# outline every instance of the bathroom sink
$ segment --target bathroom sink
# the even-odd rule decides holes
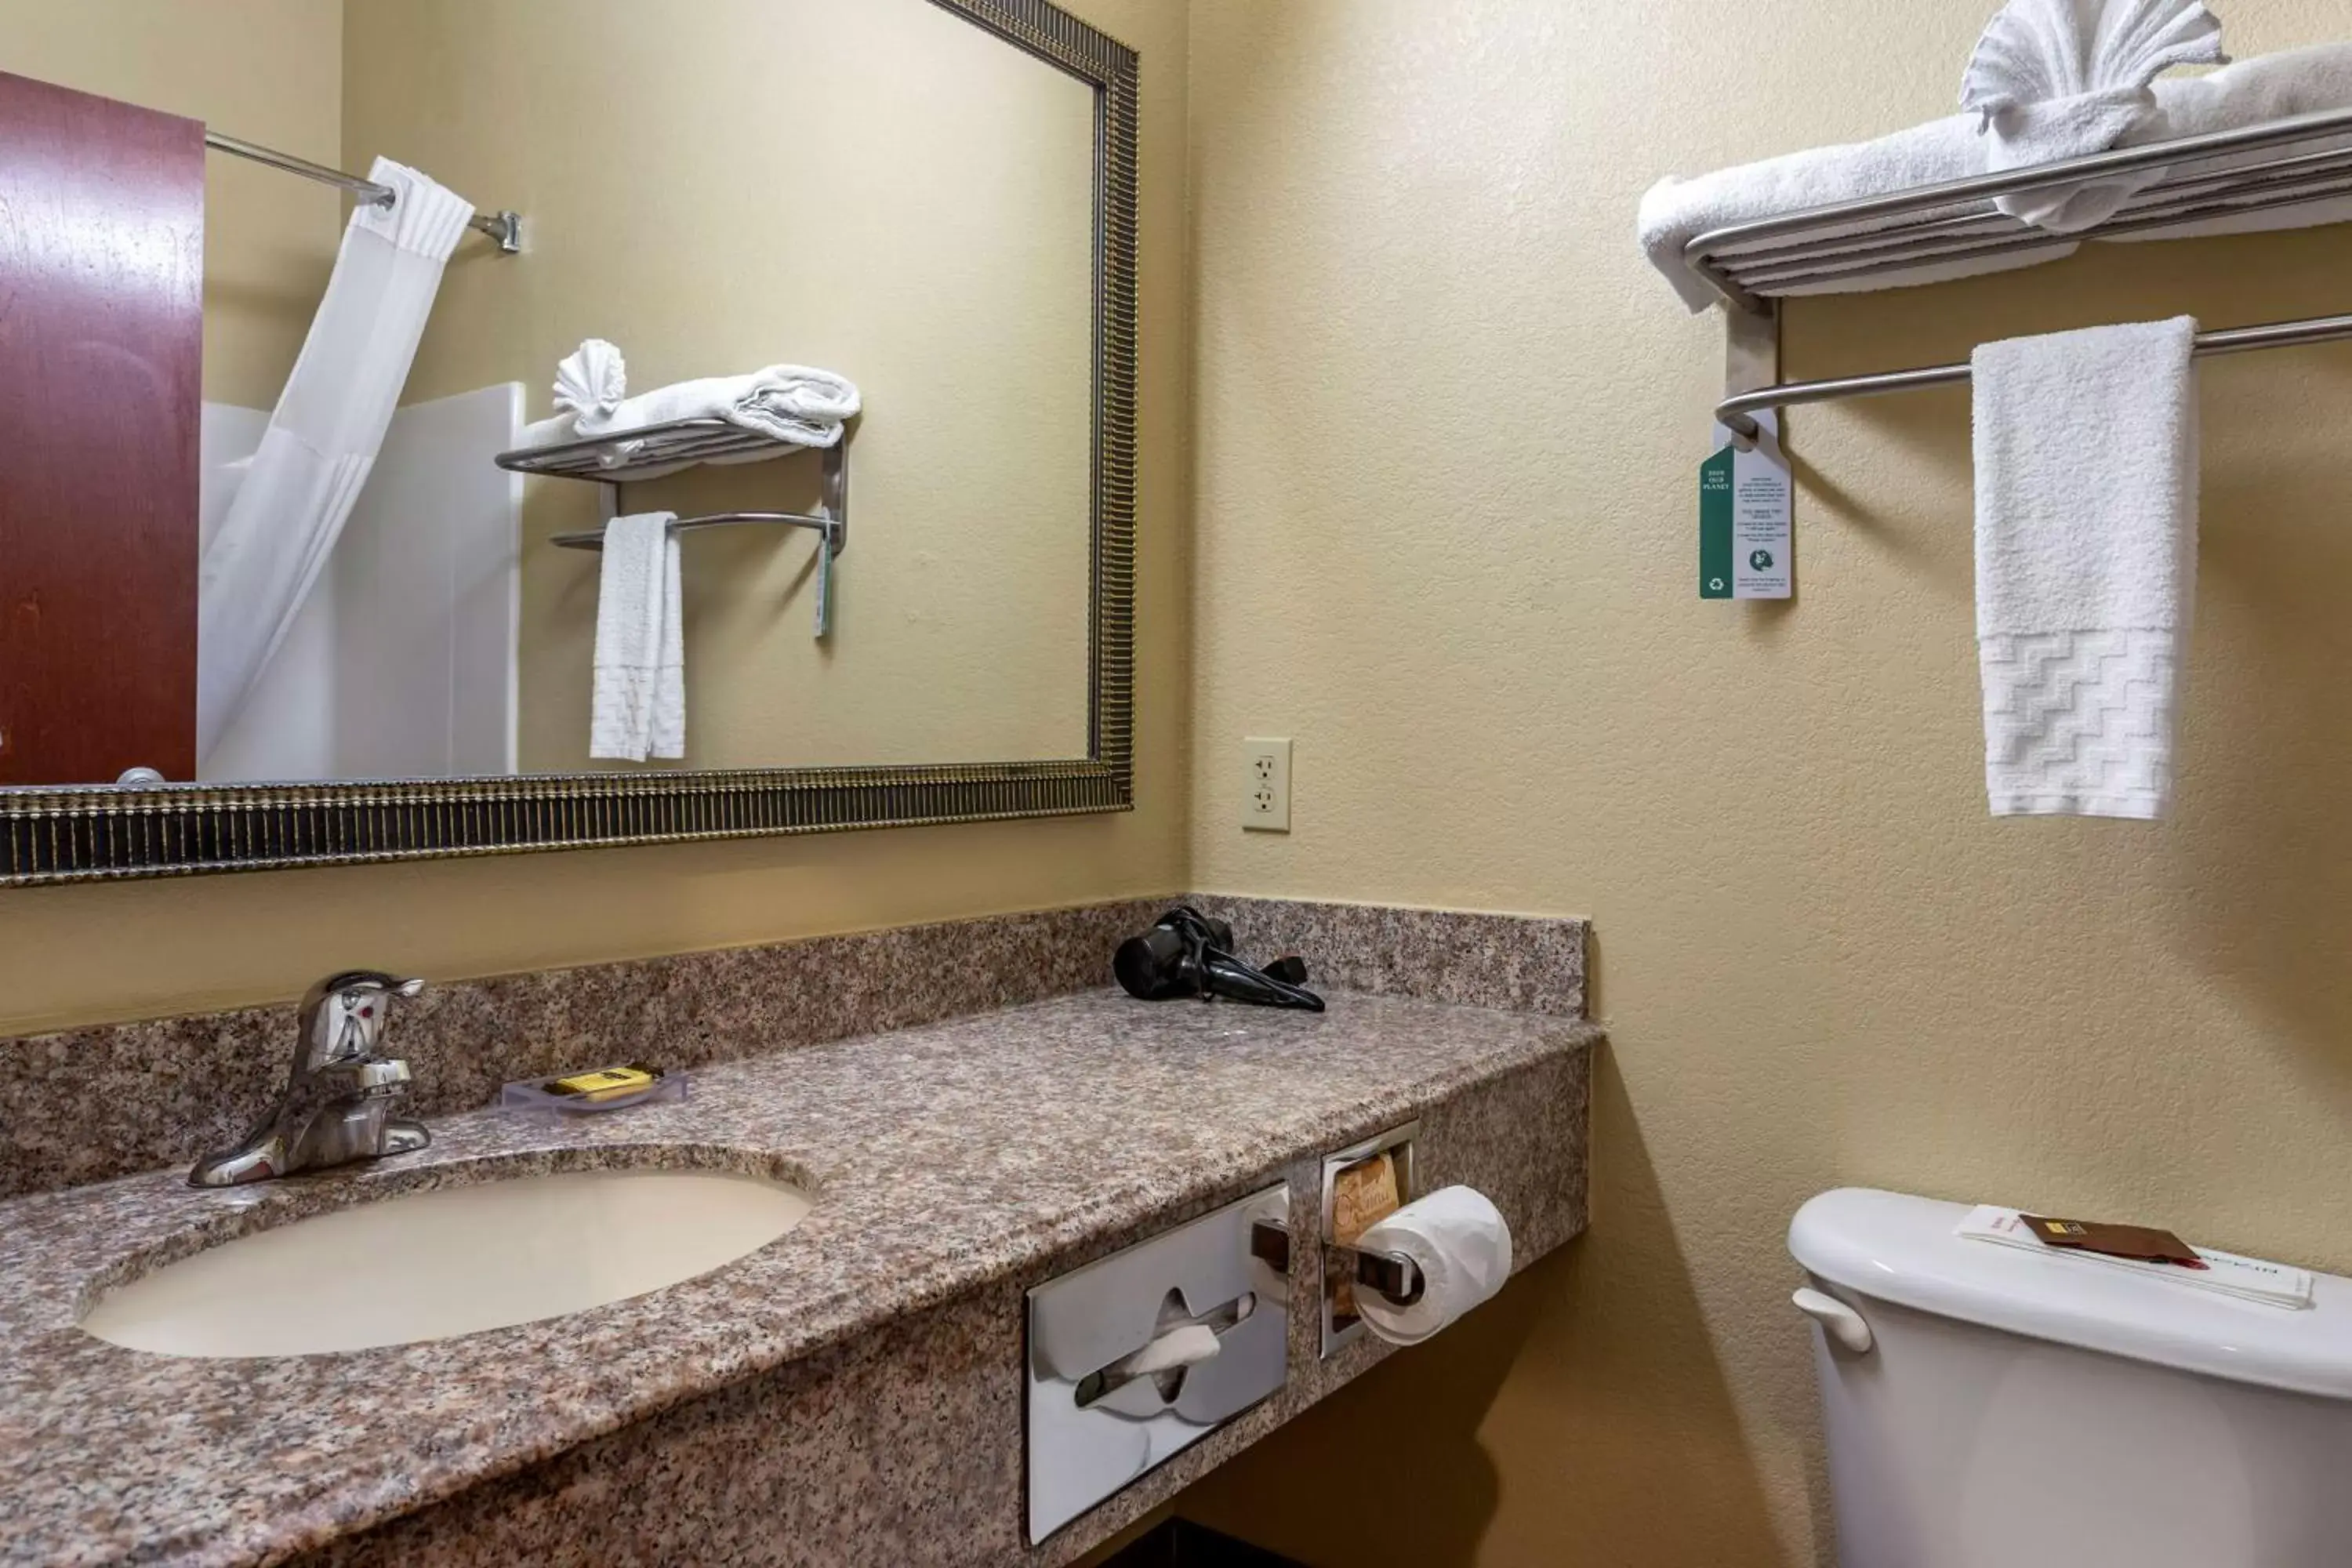
[[[811,1201],[794,1187],[752,1176],[702,1171],[633,1169],[499,1178],[358,1205],[235,1238],[111,1290],[81,1319],[86,1332],[127,1348],[184,1357],[257,1357],[343,1352],[444,1339],[566,1314],[634,1297],[703,1274],[751,1253],[797,1226]]]

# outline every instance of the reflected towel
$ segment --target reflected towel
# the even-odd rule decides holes
[[[774,364],[747,374],[700,379],[667,385],[636,397],[627,396],[625,356],[606,340],[588,339],[559,364],[553,393],[556,414],[525,427],[524,446],[551,446],[689,418],[722,418],[775,440],[814,447],[830,447],[841,439],[845,422],[860,411],[862,397],[853,383],[833,373],[798,365]],[[644,443],[615,439],[596,454],[607,469],[635,463]],[[685,461],[633,475],[639,479],[656,478],[694,465]],[[761,460],[772,455],[764,451],[709,459],[722,464]]]
[[[778,363],[750,374],[681,382],[611,404],[578,410],[575,422],[583,437],[692,418],[719,417],[779,441],[814,447],[832,447],[841,439],[844,423],[860,411],[860,397],[856,385],[835,374],[803,366]]]
[[[617,516],[605,526],[601,572],[593,679],[591,756],[635,762],[684,756],[685,708],[679,545],[670,511]]]
[[[608,416],[625,397],[625,361],[619,349],[605,340],[588,339],[559,363],[552,390],[554,415],[526,426],[521,437],[523,447],[541,447],[565,444],[581,438],[580,421],[583,415],[593,418]]]

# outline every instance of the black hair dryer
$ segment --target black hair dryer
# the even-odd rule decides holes
[[[1114,957],[1114,971],[1120,984],[1132,996],[1149,1001],[1180,997],[1221,998],[1273,1006],[1323,1012],[1324,1000],[1303,986],[1307,974],[1303,961],[1296,956],[1279,958],[1262,971],[1234,956],[1232,927],[1186,906],[1169,911],[1150,930],[1121,943]]]

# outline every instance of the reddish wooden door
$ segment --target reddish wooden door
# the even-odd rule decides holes
[[[130,766],[148,765],[178,781],[194,777],[204,150],[200,123],[0,72],[0,784],[110,782]]]

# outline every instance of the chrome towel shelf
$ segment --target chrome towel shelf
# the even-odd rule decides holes
[[[740,462],[783,457],[811,448],[773,438],[712,416],[604,433],[578,441],[520,448],[498,455],[496,463],[509,471],[595,481],[606,486],[605,518],[619,514],[619,486],[657,478],[697,464],[723,460]],[[818,533],[815,636],[822,639],[831,633],[834,563],[846,547],[848,491],[847,432],[832,446],[819,449],[823,464],[818,512],[732,511],[680,518],[670,525],[675,531],[751,524],[804,528]],[[604,541],[602,529],[553,534],[548,542],[562,548],[598,550]]]
[[[2352,198],[2352,110],[2339,110],[2075,158],[2022,170],[1945,182],[1727,226],[1697,236],[1684,249],[1684,260],[1726,305],[1728,348],[1725,398],[1716,408],[1716,419],[1745,446],[1757,437],[1757,410],[1966,382],[1967,364],[1948,364],[1807,382],[1780,383],[1776,296],[1827,285],[1858,285],[1905,270],[2000,257],[2020,260],[2094,239],[2166,231],[2266,211]],[[2053,234],[2009,216],[1993,205],[1999,196],[2154,168],[2165,173],[2104,223],[2068,234]],[[2201,333],[2195,347],[2200,356],[2352,339],[2352,316],[2328,316]]]
[[[1685,245],[1683,259],[1732,307],[1757,314],[1769,309],[1768,297],[1808,287],[1851,282],[1910,268],[2072,246],[2079,241],[2159,230],[2352,195],[2352,110],[2346,109],[2089,155],[2002,174],[1971,177],[1811,208],[1705,232]],[[1997,196],[2072,184],[2091,178],[2159,168],[2167,173],[2104,223],[2074,233],[2053,234],[2002,214],[1992,204]]]

